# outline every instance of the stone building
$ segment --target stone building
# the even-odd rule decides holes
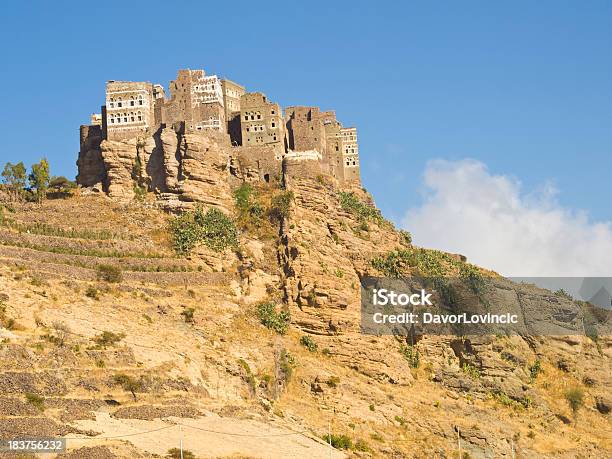
[[[344,169],[343,180],[349,182],[359,181],[360,179],[359,155],[357,137],[357,129],[354,127],[349,127],[345,128],[341,128],[341,132],[343,141],[343,161]]]
[[[136,137],[146,132],[155,125],[153,84],[146,82],[108,81],[106,85],[106,104],[103,110],[103,130],[107,138],[111,140],[118,140]]]
[[[176,159],[173,152],[185,142],[221,145],[230,149],[228,166],[233,175],[244,180],[260,180],[268,182],[279,182],[283,170],[290,170],[292,174],[327,174],[341,183],[350,182],[359,183],[359,154],[356,128],[342,126],[334,111],[323,111],[313,106],[290,106],[285,111],[285,117],[279,104],[272,102],[261,92],[247,92],[244,87],[230,80],[207,74],[202,70],[181,69],[170,84],[168,97],[162,85],[145,82],[108,81],[106,85],[106,100],[99,114],[92,115],[89,126],[81,126],[77,182],[84,187],[102,184],[104,191],[117,190],[117,177],[123,177],[129,181],[135,165],[129,157],[133,156],[146,166],[138,178],[140,186],[145,185],[151,190],[165,191],[179,188],[177,183],[166,183],[162,171],[174,170]],[[178,174],[184,181],[188,174]]]
[[[170,83],[170,100],[165,100],[160,97],[161,105],[161,116],[160,123],[169,126],[185,121],[186,129],[191,131],[212,130],[223,132],[227,132],[224,104],[221,82],[216,75],[207,76],[203,70],[186,70],[179,70],[177,78]]]
[[[254,146],[271,146],[277,160],[281,160],[286,151],[285,131],[281,109],[279,105],[269,101],[263,93],[256,92],[243,94],[240,101],[241,111],[240,118],[242,145],[251,147]]]
[[[240,119],[240,99],[246,92],[246,88],[228,79],[223,79],[221,81],[226,120],[227,124],[227,131],[230,135],[231,140],[233,145],[237,146],[242,144]]]
[[[325,150],[325,131],[323,125],[320,109],[318,107],[298,106],[286,107],[286,113],[285,117],[288,136],[288,149],[294,151],[317,151],[322,155],[324,164],[329,162]]]

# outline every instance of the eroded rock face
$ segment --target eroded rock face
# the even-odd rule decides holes
[[[231,198],[229,181],[230,145],[228,135],[209,132],[184,134],[171,128],[164,128],[152,136],[118,141],[104,140],[96,147],[94,140],[90,139],[83,143],[78,163],[79,167],[78,183],[84,186],[91,186],[102,181],[105,190],[111,198],[120,201],[127,201],[133,199],[135,186],[144,187],[147,191],[156,193],[162,206],[168,210],[177,211],[191,208],[198,202],[217,207],[229,213]]]
[[[97,126],[82,126],[80,134],[80,144],[81,146],[77,163],[78,169],[77,182],[83,186],[88,187],[104,182],[106,178],[106,172],[104,166],[100,145],[102,141],[102,130]]]
[[[280,256],[285,276],[285,294],[294,322],[308,331],[319,334],[334,334],[359,331],[360,305],[360,278],[368,272],[370,256],[396,249],[401,244],[399,236],[388,224],[368,223],[368,231],[360,230],[360,223],[341,208],[336,194],[338,190],[331,185],[321,183],[316,179],[302,178],[289,180],[286,187],[294,194],[295,200],[290,220],[282,228],[282,247]],[[366,202],[369,197],[359,188],[351,190]]]
[[[125,141],[118,141],[104,140],[101,144],[102,157],[107,178],[106,191],[110,197],[119,200],[129,200],[134,198],[134,180],[132,176],[137,156],[137,139],[130,139]]]

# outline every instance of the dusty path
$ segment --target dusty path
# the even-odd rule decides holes
[[[193,452],[199,458],[213,458],[233,456],[245,456],[251,458],[304,458],[339,459],[347,457],[337,450],[332,450],[330,456],[330,448],[321,441],[313,438],[310,433],[294,433],[286,427],[272,425],[258,421],[227,418],[223,418],[213,414],[197,419],[189,419],[169,418],[165,420],[148,421],[131,419],[113,419],[106,413],[96,412],[96,421],[77,421],[78,428],[94,430],[101,433],[100,437],[113,437],[124,436],[116,440],[128,441],[139,449],[153,453],[163,455],[171,448],[178,447],[182,436],[184,448]],[[69,438],[68,443],[69,449],[106,443],[110,440],[82,439]]]

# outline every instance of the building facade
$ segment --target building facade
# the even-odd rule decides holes
[[[111,140],[120,140],[135,137],[148,131],[155,124],[153,84],[146,82],[109,81],[106,85],[106,104],[103,113],[103,124],[107,138]]]
[[[313,106],[291,106],[286,108],[284,116],[280,105],[271,101],[262,92],[247,92],[244,86],[228,79],[220,79],[215,75],[208,75],[202,70],[181,69],[169,86],[169,98],[162,85],[147,82],[107,81],[106,86],[106,100],[100,114],[92,114],[90,126],[82,126],[81,137],[86,133],[85,140],[81,139],[81,148],[96,149],[91,146],[106,140],[124,140],[154,135],[162,127],[174,127],[188,132],[213,131],[228,135],[233,147],[242,147],[239,151],[243,162],[247,162],[246,156],[250,155],[259,164],[268,164],[266,175],[272,175],[272,163],[281,161],[286,157],[292,162],[309,161],[319,162],[316,168],[342,182],[359,182],[359,153],[356,127],[342,127],[334,111],[323,111]]]
[[[286,151],[285,131],[281,109],[279,105],[268,100],[266,96],[262,93],[257,92],[255,93],[247,93],[241,96],[240,105],[241,109],[240,114],[241,136],[243,146],[253,146],[264,145],[272,147],[277,160],[281,160]]]

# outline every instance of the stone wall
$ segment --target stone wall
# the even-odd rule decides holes
[[[263,146],[255,147],[244,146],[232,148],[231,153],[230,167],[232,175],[245,182],[260,181],[268,183],[275,183],[281,181],[282,169],[282,162],[276,159],[274,149],[270,146]]]

